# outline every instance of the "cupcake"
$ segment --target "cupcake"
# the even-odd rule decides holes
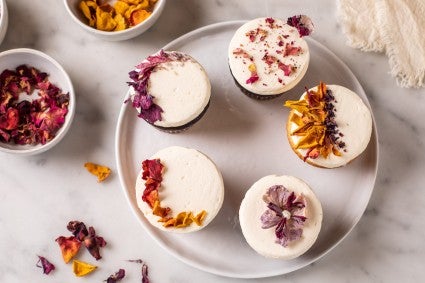
[[[291,108],[288,118],[287,125],[287,136],[290,144],[295,153],[303,160],[312,165],[324,168],[334,168],[346,165],[362,153],[366,148],[370,140],[372,131],[372,117],[369,109],[357,94],[342,86],[321,84],[316,87],[308,90],[301,96],[300,100],[294,101],[286,101],[285,106]]]
[[[313,192],[307,184],[298,178],[290,176],[283,176],[269,175],[258,180],[247,192],[241,204],[239,212],[239,216],[242,232],[248,244],[257,252],[265,257],[288,260],[296,258],[309,250],[316,240],[320,231],[323,216],[321,204]]]
[[[310,19],[305,16],[295,16],[290,18],[285,22],[281,20],[273,18],[258,18],[248,22],[241,26],[235,33],[230,42],[228,52],[229,66],[236,83],[242,91],[250,97],[262,100],[274,98],[293,88],[302,79],[306,72],[309,64],[310,55],[308,46],[303,36],[308,35],[312,32],[313,26]]]
[[[204,114],[208,108],[211,94],[211,87],[209,79],[204,69],[195,59],[188,55],[180,52],[172,51],[162,51],[148,57],[132,71],[128,74],[133,81],[128,83],[130,86],[130,98],[132,105],[139,112],[138,116],[157,128],[169,132],[178,132],[188,128],[200,119]]]
[[[185,233],[197,231],[208,225],[215,217],[221,208],[224,197],[224,188],[222,176],[215,164],[206,156],[197,150],[173,146],[161,150],[148,159],[142,162],[142,169],[136,180],[136,195],[138,206],[148,221],[154,226],[164,231],[170,232]]]

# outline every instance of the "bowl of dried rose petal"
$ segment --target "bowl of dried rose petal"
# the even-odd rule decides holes
[[[66,134],[72,122],[75,111],[75,97],[72,82],[62,66],[52,58],[42,52],[32,49],[21,48],[4,51],[0,53],[0,151],[20,155],[31,155],[43,152],[55,146]]]
[[[6,2],[5,0],[1,0],[0,3],[0,43],[2,42],[5,36],[7,30],[8,24],[8,12]]]
[[[105,40],[116,41],[125,40],[136,37],[146,31],[156,22],[163,10],[166,0],[64,0],[65,7],[73,20],[86,31],[97,37]]]

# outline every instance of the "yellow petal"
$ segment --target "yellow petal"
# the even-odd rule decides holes
[[[73,263],[73,271],[76,276],[81,277],[86,275],[94,271],[97,267],[97,266],[84,262],[76,260],[74,260]]]
[[[126,20],[125,19],[121,14],[117,14],[114,18],[114,19],[117,24],[114,30],[116,31],[123,30],[127,28]]]
[[[117,1],[114,5],[115,10],[117,14],[119,14],[123,16],[125,13],[129,8],[130,7],[126,2],[122,1]]]
[[[81,1],[79,5],[80,9],[85,17],[89,20],[93,19],[92,18],[92,15],[89,7],[85,1]]]
[[[102,182],[103,181],[110,175],[111,171],[111,169],[105,166],[104,166],[89,162],[88,162],[84,164],[84,166],[87,170],[98,178],[98,182]]]
[[[196,215],[196,217],[194,217],[193,221],[199,226],[201,226],[204,219],[205,219],[206,215],[207,214],[205,210],[202,210],[201,212]]]
[[[97,7],[96,12],[96,27],[98,30],[107,31],[113,31],[115,28],[117,24],[113,18],[111,14],[112,13],[106,12],[99,7]]]

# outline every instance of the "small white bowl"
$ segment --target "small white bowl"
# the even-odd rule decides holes
[[[89,33],[101,39],[111,41],[116,41],[125,40],[136,37],[144,32],[150,28],[157,20],[161,14],[163,10],[167,0],[158,0],[151,15],[147,19],[135,26],[121,31],[101,31],[89,26],[86,19],[80,10],[78,6],[81,0],[64,0],[65,7],[68,12],[73,20],[82,28]]]
[[[6,34],[8,26],[8,12],[6,2],[6,0],[1,0],[0,3],[0,44],[1,44]]]
[[[74,116],[76,103],[74,91],[72,83],[68,75],[59,63],[49,56],[40,51],[24,48],[12,49],[0,53],[0,73],[7,69],[14,70],[19,66],[24,64],[28,66],[34,67],[40,71],[48,74],[48,80],[61,89],[63,93],[69,93],[69,99],[68,112],[65,117],[65,121],[61,128],[56,133],[54,138],[43,145],[42,144],[34,145],[20,145],[12,142],[6,143],[0,142],[0,151],[3,152],[19,155],[34,155],[45,151],[56,145],[65,135],[70,127]]]

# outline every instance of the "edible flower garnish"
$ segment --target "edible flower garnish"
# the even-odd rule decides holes
[[[256,65],[255,65],[253,57],[247,53],[244,49],[240,48],[237,48],[232,52],[235,57],[241,57],[244,62],[245,65],[246,63],[246,59],[250,60],[249,61],[248,69],[250,72],[250,77],[246,80],[246,84],[250,84],[254,83],[259,80],[259,77],[257,71]]]
[[[41,268],[43,269],[43,273],[47,275],[52,271],[55,270],[55,266],[51,263],[44,257],[40,256],[38,256],[39,259],[36,265],[36,266]]]
[[[78,277],[81,277],[86,275],[92,272],[97,269],[97,266],[93,265],[90,264],[82,261],[74,260],[73,263],[73,270],[74,274]]]
[[[341,156],[340,150],[345,148],[345,143],[339,139],[344,136],[339,130],[335,118],[335,108],[334,104],[335,100],[331,90],[327,89],[326,85],[322,81],[316,91],[312,90],[307,90],[305,97],[297,101],[286,101],[284,105],[292,109],[289,118],[290,122],[294,123],[298,126],[289,135],[301,136],[299,140],[295,145],[295,149],[307,149],[304,159],[310,158],[314,159],[320,156],[327,158],[331,152],[336,156]]]
[[[97,260],[101,259],[100,248],[106,246],[106,241],[101,237],[96,235],[95,230],[92,226],[87,229],[84,223],[79,221],[71,221],[67,226],[67,228],[77,239],[83,243],[93,257]]]
[[[263,201],[267,204],[267,210],[262,214],[260,219],[262,224],[262,229],[267,229],[275,227],[276,242],[284,247],[287,247],[291,241],[297,240],[301,238],[304,224],[307,218],[305,216],[306,200],[302,194],[298,195],[281,185],[274,185],[268,189],[266,193],[263,197]]]
[[[107,283],[115,283],[119,281],[125,277],[125,271],[124,269],[120,269],[114,274],[109,276],[105,281]]]
[[[88,162],[84,164],[84,167],[92,174],[98,177],[98,182],[101,182],[108,178],[111,172],[111,169],[105,166],[89,162]]]
[[[163,222],[164,227],[184,228],[194,223],[199,226],[201,226],[204,219],[205,219],[207,212],[204,210],[195,215],[191,212],[179,212],[176,217],[171,217],[171,208],[167,207],[162,207],[160,203],[159,192],[158,193],[162,180],[162,174],[164,167],[159,158],[152,160],[144,160],[142,163],[142,179],[145,180],[145,190],[143,191],[142,200],[147,203],[152,210],[153,215],[160,217],[159,222]]]
[[[16,144],[25,145],[30,144],[34,145],[39,144],[44,144],[53,139],[58,131],[65,122],[65,117],[68,113],[69,97],[69,93],[63,93],[61,89],[55,85],[49,82],[47,73],[41,72],[36,68],[25,65],[20,65],[14,70],[4,70],[0,75],[0,142],[8,143],[12,141]],[[35,97],[33,100],[29,96]],[[28,96],[28,100],[23,98]]]
[[[77,254],[80,249],[81,245],[81,241],[76,238],[75,236],[67,237],[61,236],[56,239],[57,244],[58,243],[61,250],[63,259],[65,263],[67,263]]]
[[[189,57],[177,52],[165,52],[161,50],[157,54],[147,57],[143,62],[136,66],[136,70],[129,72],[129,76],[133,81],[128,83],[129,86],[133,87],[135,94],[131,97],[132,106],[139,111],[139,117],[144,119],[150,123],[154,123],[155,121],[162,120],[161,114],[163,111],[160,106],[156,105],[153,101],[154,97],[148,93],[148,86],[149,78],[151,74],[159,64],[167,62],[176,61],[184,62],[190,59]],[[129,101],[131,99],[127,99],[125,103]]]
[[[314,30],[314,26],[311,19],[308,16],[304,15],[294,15],[296,16],[289,17],[287,20],[287,24],[297,29],[301,37],[310,35]]]
[[[131,262],[141,264],[141,272],[142,278],[141,282],[144,283],[150,283],[150,281],[148,277],[148,267],[144,262],[143,260],[139,259],[135,260],[129,260],[129,262]]]
[[[67,228],[74,236],[67,237],[61,236],[56,239],[56,241],[59,245],[61,249],[63,258],[67,264],[78,252],[82,244],[86,247],[92,256],[97,260],[101,259],[100,248],[105,246],[107,244],[105,240],[101,237],[96,235],[94,228],[89,226],[88,230],[86,226],[83,222],[77,221],[70,221],[67,226]]]
[[[144,21],[150,16],[157,0],[116,0],[113,6],[108,3],[108,1],[102,0],[81,0],[79,6],[81,12],[88,21],[89,26],[104,31],[120,31],[136,25]]]

